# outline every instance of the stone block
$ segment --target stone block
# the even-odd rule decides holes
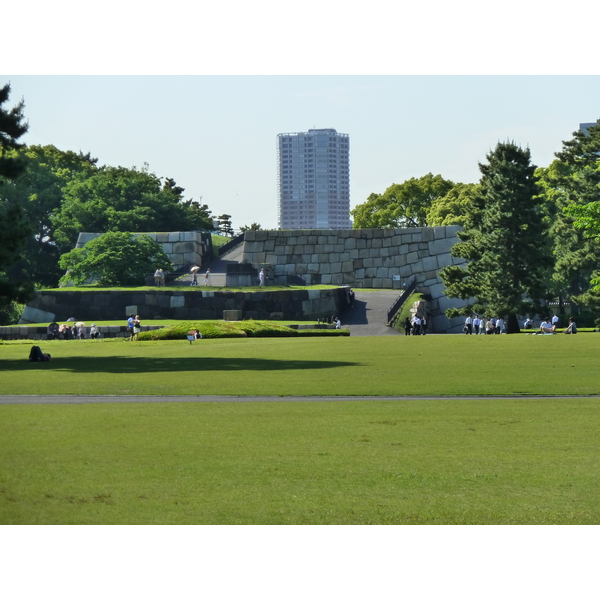
[[[426,255],[425,257],[419,256],[419,258],[422,258],[423,270],[426,271],[437,271],[438,265],[437,258],[434,256],[430,256]]]
[[[45,311],[38,308],[33,307],[26,305],[21,315],[20,322],[25,323],[43,323],[47,322],[49,323],[55,320],[56,314],[52,312]]]
[[[458,240],[455,238],[445,238],[443,239],[437,239],[429,243],[429,251],[431,255],[437,255],[442,254],[449,253],[452,247]]]
[[[441,254],[436,256],[436,259],[438,264],[438,268],[440,269],[451,264],[452,264],[452,258],[450,254]]]
[[[417,252],[409,252],[407,256],[406,255],[406,260],[408,264],[416,263],[419,259],[418,254]]]
[[[347,260],[342,263],[342,270],[341,268],[342,273],[346,273],[353,272],[354,270],[353,261]]]
[[[128,316],[132,314],[134,315],[138,314],[138,306],[136,305],[130,305],[125,307],[125,313],[126,317],[130,317]]]
[[[169,306],[174,309],[177,308],[181,308],[185,306],[185,296],[181,295],[170,296],[170,302]]]

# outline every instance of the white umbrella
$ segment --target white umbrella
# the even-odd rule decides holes
[[[191,272],[194,273],[195,273],[199,271],[200,271],[200,267],[199,266],[195,266],[191,268]]]

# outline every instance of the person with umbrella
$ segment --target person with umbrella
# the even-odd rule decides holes
[[[191,268],[191,272],[193,276],[193,278],[191,284],[190,283],[191,286],[198,285],[197,275],[200,268],[199,266],[195,266]]]

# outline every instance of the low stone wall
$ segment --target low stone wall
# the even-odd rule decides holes
[[[146,235],[161,245],[164,251],[177,269],[193,264],[203,267],[209,263],[212,258],[212,238],[210,233],[194,231],[189,232],[163,232],[133,233],[132,236]],[[76,248],[82,248],[87,242],[100,236],[100,233],[91,233],[81,232],[77,241]]]
[[[223,319],[224,311],[241,311],[242,318],[290,320],[314,319],[341,314],[348,304],[348,287],[307,290],[285,290],[269,292],[224,292],[199,290],[165,291],[159,289],[141,292],[113,291],[37,291],[35,298],[25,307],[20,324],[59,321],[65,321],[70,318],[90,323],[94,321],[125,319],[132,313],[140,315],[141,320],[158,318],[184,320]]]
[[[342,285],[358,288],[402,289],[404,283],[414,276],[416,280],[416,290],[426,296],[428,303],[430,330],[437,332],[452,332],[461,330],[464,318],[448,319],[443,312],[448,308],[465,305],[462,300],[446,298],[443,284],[438,275],[439,269],[452,264],[464,264],[464,259],[451,257],[451,248],[458,240],[456,236],[459,226],[389,229],[257,231],[245,231],[242,261],[255,266],[269,264],[273,271],[274,283],[289,284],[301,279],[305,285],[323,284]]]
[[[43,341],[48,340],[47,327],[42,327],[38,326],[34,327],[21,325],[22,326],[4,327],[0,327],[0,339],[5,340],[17,340],[26,339]],[[100,339],[105,338],[129,337],[126,326],[98,326],[101,335]],[[162,328],[160,326],[142,326],[140,331],[149,331]],[[86,338],[89,338],[89,327],[90,323],[86,329]]]

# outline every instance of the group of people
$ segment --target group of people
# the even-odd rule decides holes
[[[555,314],[551,320],[548,316],[541,324],[539,330],[539,334],[552,334],[557,333],[557,328],[559,324],[559,318]],[[569,322],[567,328],[563,330],[563,333],[568,334],[577,334],[577,328],[576,323],[573,317],[569,317]]]
[[[465,334],[469,335],[473,334],[478,335],[487,334],[485,335],[496,334],[500,334],[505,333],[505,326],[503,318],[496,317],[489,319],[481,318],[477,315],[470,315],[466,318],[463,329]]]
[[[407,316],[404,323],[405,335],[426,335],[427,324],[427,320],[425,315],[421,315],[417,313],[411,318]]]
[[[201,269],[198,267],[193,267],[191,270],[192,276],[192,280],[189,286],[198,286],[198,271]],[[207,270],[204,276],[203,283],[204,286],[211,286],[210,269]]]
[[[127,332],[129,335],[128,341],[138,340],[138,336],[141,331],[141,323],[139,315],[130,314],[129,318],[127,320]]]
[[[86,337],[87,331],[85,323],[80,321],[75,323],[71,326],[66,323],[60,325],[56,322],[50,323],[47,329],[47,336],[48,340],[54,340],[61,339],[65,340],[76,339],[85,339]],[[90,338],[97,339],[100,335],[100,331],[94,322],[91,326],[89,333]]]
[[[317,319],[317,323],[320,324],[334,324],[336,329],[341,329],[341,321],[339,317],[334,315],[335,316],[329,317],[318,317]]]
[[[165,275],[164,270],[160,268],[155,271],[154,275],[155,283],[156,286],[160,287],[165,285]]]

